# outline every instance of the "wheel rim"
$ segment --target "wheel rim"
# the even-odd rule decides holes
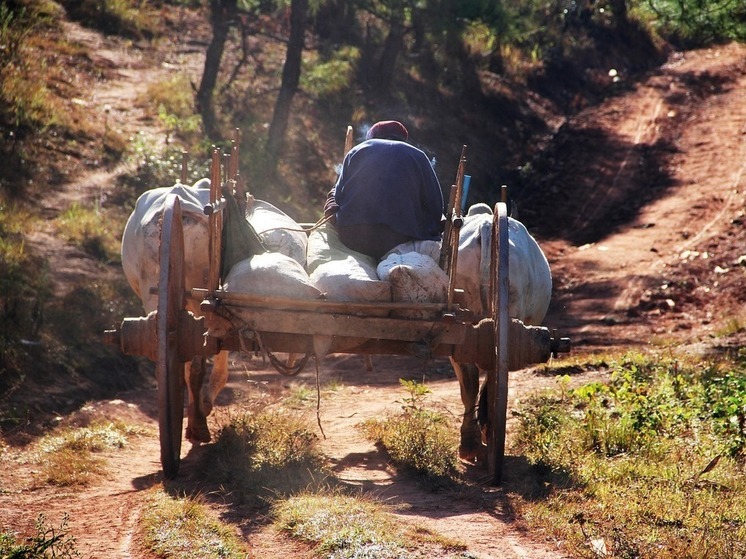
[[[491,314],[494,325],[495,357],[494,366],[488,370],[487,381],[489,408],[489,428],[487,445],[488,459],[488,469],[493,484],[501,484],[504,457],[507,411],[509,350],[508,337],[510,320],[509,315],[509,252],[508,221],[506,204],[498,203],[495,208],[492,231],[491,276],[490,286],[492,307]]]
[[[156,329],[157,349],[156,373],[158,386],[159,430],[161,460],[164,476],[169,479],[175,478],[178,473],[180,462],[183,416],[184,380],[183,374],[184,363],[179,360],[178,342],[178,324],[179,316],[184,307],[184,244],[180,204],[177,196],[169,196],[163,210],[160,250],[160,267]]]

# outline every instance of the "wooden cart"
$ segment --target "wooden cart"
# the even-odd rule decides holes
[[[199,356],[212,356],[223,350],[247,352],[264,351],[311,354],[319,351],[313,340],[324,339],[324,353],[350,353],[368,355],[415,355],[427,358],[452,358],[461,363],[472,363],[487,371],[489,418],[487,449],[490,480],[497,485],[501,480],[504,454],[509,371],[544,362],[559,352],[569,351],[570,343],[567,338],[558,338],[545,327],[528,326],[508,316],[508,219],[505,202],[497,203],[494,209],[492,241],[490,295],[491,307],[487,316],[477,316],[462,304],[460,291],[454,283],[460,221],[459,183],[463,178],[463,153],[449,204],[449,221],[444,239],[443,264],[451,279],[447,303],[357,303],[258,296],[225,292],[221,289],[220,266],[223,197],[220,176],[220,155],[214,154],[210,203],[204,210],[209,216],[209,285],[186,291],[184,281],[185,252],[180,203],[175,195],[170,196],[163,210],[160,246],[160,269],[157,310],[146,317],[125,318],[118,329],[106,331],[106,341],[118,345],[124,354],[146,356],[156,362],[161,460],[165,477],[174,479],[179,469],[184,408],[184,364]],[[382,310],[417,311],[418,319],[381,317]],[[201,318],[186,310],[186,300],[191,297],[201,301]]]

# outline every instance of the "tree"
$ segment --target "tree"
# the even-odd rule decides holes
[[[196,101],[197,109],[202,118],[206,134],[213,140],[220,139],[220,132],[217,125],[212,99],[220,67],[222,56],[230,27],[237,14],[237,0],[210,0],[212,33],[212,38],[207,50],[202,79],[196,95]]]
[[[285,137],[293,98],[298,88],[300,78],[302,58],[309,0],[292,0],[290,8],[290,30],[285,62],[283,68],[281,85],[269,130],[267,146],[267,158],[268,170],[273,173],[276,169],[278,159]]]

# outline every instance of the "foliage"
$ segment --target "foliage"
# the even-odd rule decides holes
[[[370,420],[360,425],[368,437],[383,444],[395,464],[430,479],[447,478],[453,476],[456,470],[456,442],[453,430],[443,416],[424,407],[424,397],[431,392],[425,385],[416,381],[399,379],[409,395],[404,398],[404,405],[401,414],[381,420]]]
[[[68,514],[64,515],[58,529],[49,526],[46,517],[40,513],[36,521],[36,534],[28,538],[23,544],[19,544],[16,537],[8,532],[0,533],[0,556],[4,559],[43,559],[47,558],[68,559],[80,558],[83,556],[76,550],[76,539],[68,534]]]
[[[145,544],[159,557],[166,559],[170,558],[187,559],[202,559],[206,557],[216,557],[230,559],[239,559],[247,556],[244,546],[233,527],[220,521],[210,510],[209,506],[199,497],[188,497],[178,498],[170,496],[160,488],[155,488],[149,492],[143,512],[141,521],[144,528]]]
[[[304,67],[301,77],[301,86],[304,91],[321,99],[332,101],[339,101],[354,85],[355,68],[360,58],[360,52],[357,47],[346,46],[336,51],[327,59],[313,62],[307,57],[304,61]]]
[[[180,180],[185,154],[183,150],[172,144],[162,146],[153,138],[143,133],[138,133],[132,140],[132,146],[127,161],[131,171],[122,178],[124,183],[134,187],[135,193],[139,194],[149,189],[173,185]],[[209,177],[210,162],[209,158],[193,160],[201,154],[191,154],[192,165],[186,165],[186,184],[192,184],[202,178]]]
[[[746,354],[722,363],[630,354],[611,364],[609,382],[596,382],[569,389],[564,378],[562,390],[536,395],[516,411],[521,423],[514,447],[532,463],[551,471],[549,496],[540,501],[518,503],[526,517],[568,540],[571,549],[583,549],[592,540],[606,542],[614,556],[649,558],[730,557],[746,554],[745,540],[746,494],[744,418],[746,414]],[[572,524],[565,524],[561,518],[575,518]]]
[[[718,42],[731,40],[746,41],[746,4],[739,0],[637,0],[636,5],[642,17],[651,18],[656,30],[680,46],[691,48]]]

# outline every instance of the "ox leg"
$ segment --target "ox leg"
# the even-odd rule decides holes
[[[469,463],[482,462],[486,459],[486,448],[483,444],[479,425],[477,419],[477,404],[479,392],[479,369],[473,364],[457,363],[451,358],[451,362],[459,382],[461,399],[464,407],[464,413],[460,433],[459,458]]]
[[[218,353],[213,360],[213,365],[208,384],[202,399],[202,409],[205,416],[209,416],[213,409],[215,400],[220,392],[226,385],[228,376],[228,360],[229,354],[227,349]]]
[[[206,357],[195,357],[190,364],[185,365],[185,374],[188,391],[188,403],[186,437],[191,443],[198,443],[209,442],[211,438],[206,420],[206,415],[199,404],[199,397],[206,372]]]

